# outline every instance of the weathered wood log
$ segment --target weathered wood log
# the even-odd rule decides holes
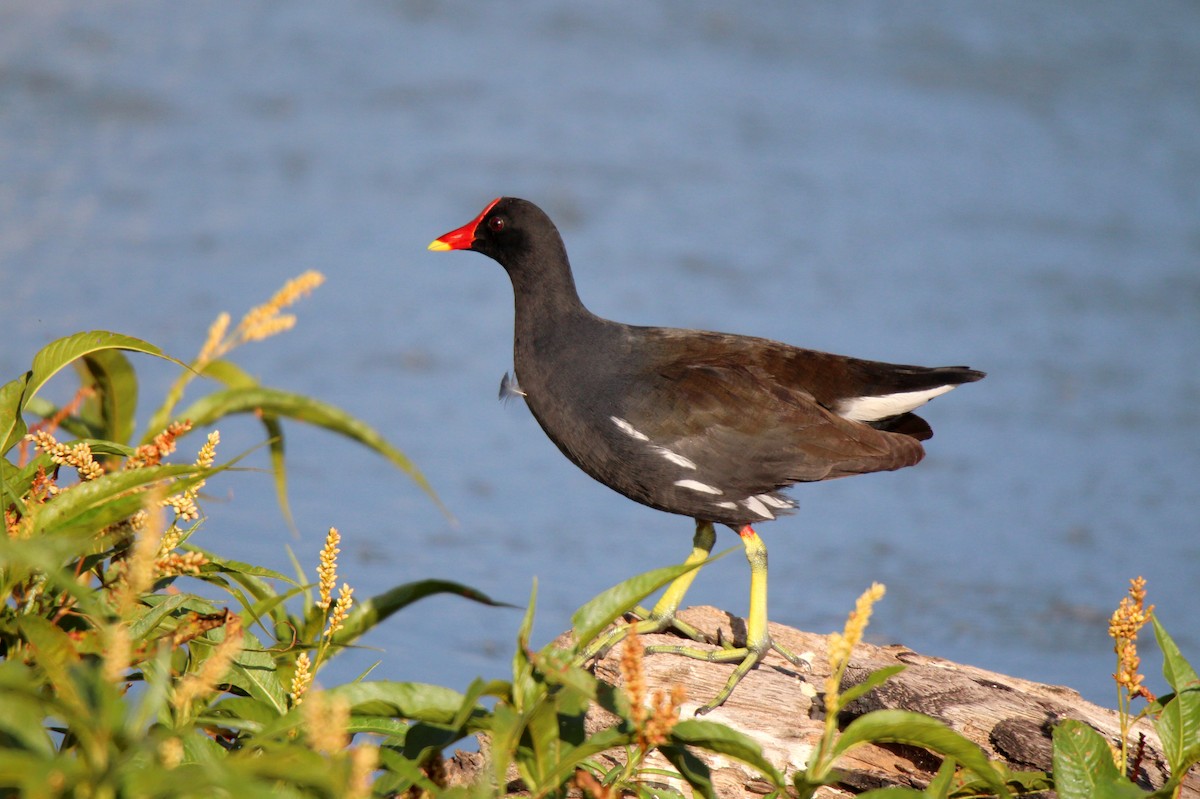
[[[854,652],[842,688],[859,683],[878,668],[900,664],[907,667],[844,711],[839,726],[872,710],[887,708],[909,710],[935,717],[980,746],[989,757],[1017,770],[1051,771],[1051,730],[1062,719],[1081,719],[1115,744],[1119,728],[1116,712],[1088,703],[1069,688],[1041,684],[917,653],[904,647],[861,645]],[[743,680],[726,703],[707,716],[755,738],[769,761],[788,774],[803,768],[825,725],[820,693],[828,676],[826,636],[771,624],[771,634],[780,644],[812,661],[811,671],[801,671],[773,652]],[[940,765],[939,757],[911,746],[859,746],[838,762],[839,784],[819,791],[818,797],[844,797],[882,786],[925,787]],[[682,712],[687,715],[721,689],[733,667],[672,655],[648,655],[642,662],[650,691],[682,684],[689,695]],[[712,772],[717,793],[722,797],[751,797],[766,794],[771,789],[752,768],[722,756],[696,751]],[[1167,777],[1160,741],[1149,722],[1137,724],[1133,736],[1145,735],[1145,750],[1139,764],[1138,781],[1147,787],[1160,787]],[[683,619],[708,633],[720,630],[726,641],[739,639],[744,623],[713,607],[696,607],[681,613]],[[620,685],[619,646],[595,667],[598,678]],[[1180,795],[1188,799],[1200,799],[1200,774],[1191,774]],[[589,729],[601,729],[615,721],[597,708],[589,715]],[[643,644],[679,644],[678,636],[665,634],[642,636]],[[482,764],[482,758],[467,756],[461,764],[468,772]],[[688,794],[682,781],[670,784]],[[615,764],[621,752],[607,754]],[[661,759],[652,764],[669,768]]]

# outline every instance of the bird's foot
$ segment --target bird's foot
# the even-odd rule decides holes
[[[733,651],[734,647],[719,636],[713,636],[678,618],[673,614],[656,616],[653,612],[641,606],[637,606],[630,613],[634,620],[618,626],[607,635],[597,639],[585,648],[580,658],[581,664],[593,659],[600,660],[615,646],[623,641],[632,633],[643,635],[665,632],[671,630],[697,643],[720,646],[725,650]]]
[[[671,630],[678,634],[695,642],[721,646],[725,648],[732,648],[731,644],[723,641],[719,630],[715,636],[705,632],[673,615],[661,620],[661,628],[647,632],[664,632]],[[632,612],[633,617],[642,620],[649,620],[653,618],[652,612],[638,605]]]
[[[713,663],[734,663],[738,664],[724,686],[713,699],[695,711],[695,716],[705,715],[723,704],[747,673],[763,660],[767,652],[774,650],[791,664],[804,671],[811,670],[811,663],[804,658],[795,654],[768,638],[739,647],[716,650],[701,649],[684,645],[653,645],[646,648],[646,654],[674,654]]]

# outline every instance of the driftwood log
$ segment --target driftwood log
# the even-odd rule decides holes
[[[1058,721],[1069,718],[1084,721],[1114,743],[1118,738],[1117,713],[1087,702],[1069,688],[1036,683],[924,655],[896,645],[881,647],[863,644],[856,648],[842,687],[855,684],[877,669],[902,663],[906,668],[850,707],[839,722],[843,727],[856,716],[883,708],[916,711],[941,720],[977,744],[992,758],[1016,770],[1051,771],[1051,730]],[[743,680],[726,703],[707,716],[755,738],[768,759],[788,775],[803,767],[824,726],[820,694],[827,675],[826,636],[771,624],[771,635],[783,646],[812,660],[812,669],[804,673],[773,652]],[[821,797],[844,797],[885,786],[925,787],[940,765],[940,758],[913,747],[868,745],[854,749],[837,764],[841,782],[818,793]],[[650,655],[643,660],[649,691],[682,683],[689,695],[682,714],[688,715],[723,686],[733,666],[709,663],[672,655]],[[771,789],[751,768],[725,757],[697,751],[712,771],[717,794],[722,797],[759,797]],[[738,640],[745,629],[741,620],[710,606],[685,610],[680,617],[706,632],[721,630],[725,640]],[[1147,736],[1138,778],[1145,787],[1160,787],[1166,776],[1159,740],[1150,724],[1142,721],[1133,733]],[[469,779],[483,766],[481,754],[460,753],[452,767],[457,781]],[[598,678],[620,685],[619,646],[595,667]],[[1180,795],[1186,799],[1200,799],[1200,775],[1191,774]],[[595,708],[587,723],[597,730],[614,722],[604,711]],[[643,644],[677,644],[681,639],[667,634],[642,636]],[[681,782],[671,786],[689,793]],[[654,764],[667,767],[661,759]]]

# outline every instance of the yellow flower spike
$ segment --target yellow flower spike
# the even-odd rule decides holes
[[[319,588],[319,598],[316,606],[327,611],[332,601],[332,595],[337,579],[337,556],[339,552],[340,534],[335,527],[330,527],[324,546],[320,554],[320,562],[317,568]]]
[[[855,609],[849,614],[843,632],[834,632],[829,637],[827,649],[831,675],[826,680],[827,704],[830,697],[836,697],[840,689],[840,681],[849,661],[853,649],[861,640],[870,619],[873,607],[886,593],[886,587],[880,583],[874,583],[857,600]]]
[[[349,584],[343,584],[330,616],[326,636],[330,640],[342,628],[353,604],[352,596],[353,590]]]
[[[1139,696],[1149,702],[1154,702],[1154,696],[1143,684],[1144,676],[1139,673],[1140,659],[1137,652],[1136,641],[1139,632],[1151,617],[1155,606],[1145,606],[1146,590],[1144,577],[1131,578],[1128,595],[1123,597],[1110,619],[1109,634],[1114,640],[1114,651],[1117,656],[1117,667],[1113,677],[1118,689],[1118,712],[1121,732],[1119,748],[1114,748],[1114,759],[1118,768],[1124,771],[1128,762],[1128,737],[1131,728],[1136,719],[1131,716],[1131,704],[1133,699]]]
[[[296,660],[295,671],[290,685],[289,696],[293,707],[302,703],[306,692],[312,683],[314,675],[310,669],[311,665],[309,654],[301,651]]]
[[[251,309],[240,322],[235,335],[238,342],[258,341],[290,329],[295,323],[295,316],[280,316],[281,311],[309,294],[324,282],[325,278],[320,272],[310,270],[289,281],[266,303]]]
[[[213,465],[215,458],[215,448],[220,442],[220,432],[214,429],[207,437],[206,442],[199,451],[195,462],[196,466],[202,468],[209,468]]]
[[[83,442],[72,445],[61,444],[48,431],[38,430],[27,435],[26,439],[34,444],[36,448],[47,454],[55,464],[73,466],[77,471],[81,481],[93,480],[105,474],[103,467],[93,459],[90,445]]]
[[[201,368],[209,363],[225,354],[233,344],[225,338],[231,319],[230,315],[226,312],[221,312],[210,327],[206,340],[195,362],[196,368]]]
[[[624,690],[628,698],[632,720],[636,728],[641,729],[645,721],[647,711],[645,706],[646,694],[646,684],[643,666],[644,649],[636,630],[631,628],[629,634],[623,643],[619,666],[620,673],[622,677]]]

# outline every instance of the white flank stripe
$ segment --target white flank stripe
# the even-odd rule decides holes
[[[695,480],[686,479],[677,481],[676,480],[675,485],[696,491],[705,493],[719,495],[723,493],[722,490]]]
[[[720,502],[716,502],[716,506],[724,508],[733,510],[737,508],[736,503],[728,501],[724,501]]]
[[[774,515],[760,500],[757,496],[752,496],[742,500],[742,503],[748,510],[761,516],[766,519],[775,519]]]
[[[667,460],[683,468],[688,469],[695,470],[697,467],[695,463],[689,459],[664,447],[658,446],[653,446],[654,451]]]
[[[623,432],[634,439],[642,441],[648,441],[649,437],[632,426],[627,420],[614,416],[610,416],[611,421]]]
[[[757,499],[770,506],[782,509],[789,509],[795,507],[794,502],[767,494],[756,495]]]
[[[931,389],[878,396],[869,396],[843,400],[838,406],[837,411],[840,416],[854,421],[867,422],[875,421],[899,415],[911,411],[937,396],[946,393],[956,387],[955,385],[943,385]]]

